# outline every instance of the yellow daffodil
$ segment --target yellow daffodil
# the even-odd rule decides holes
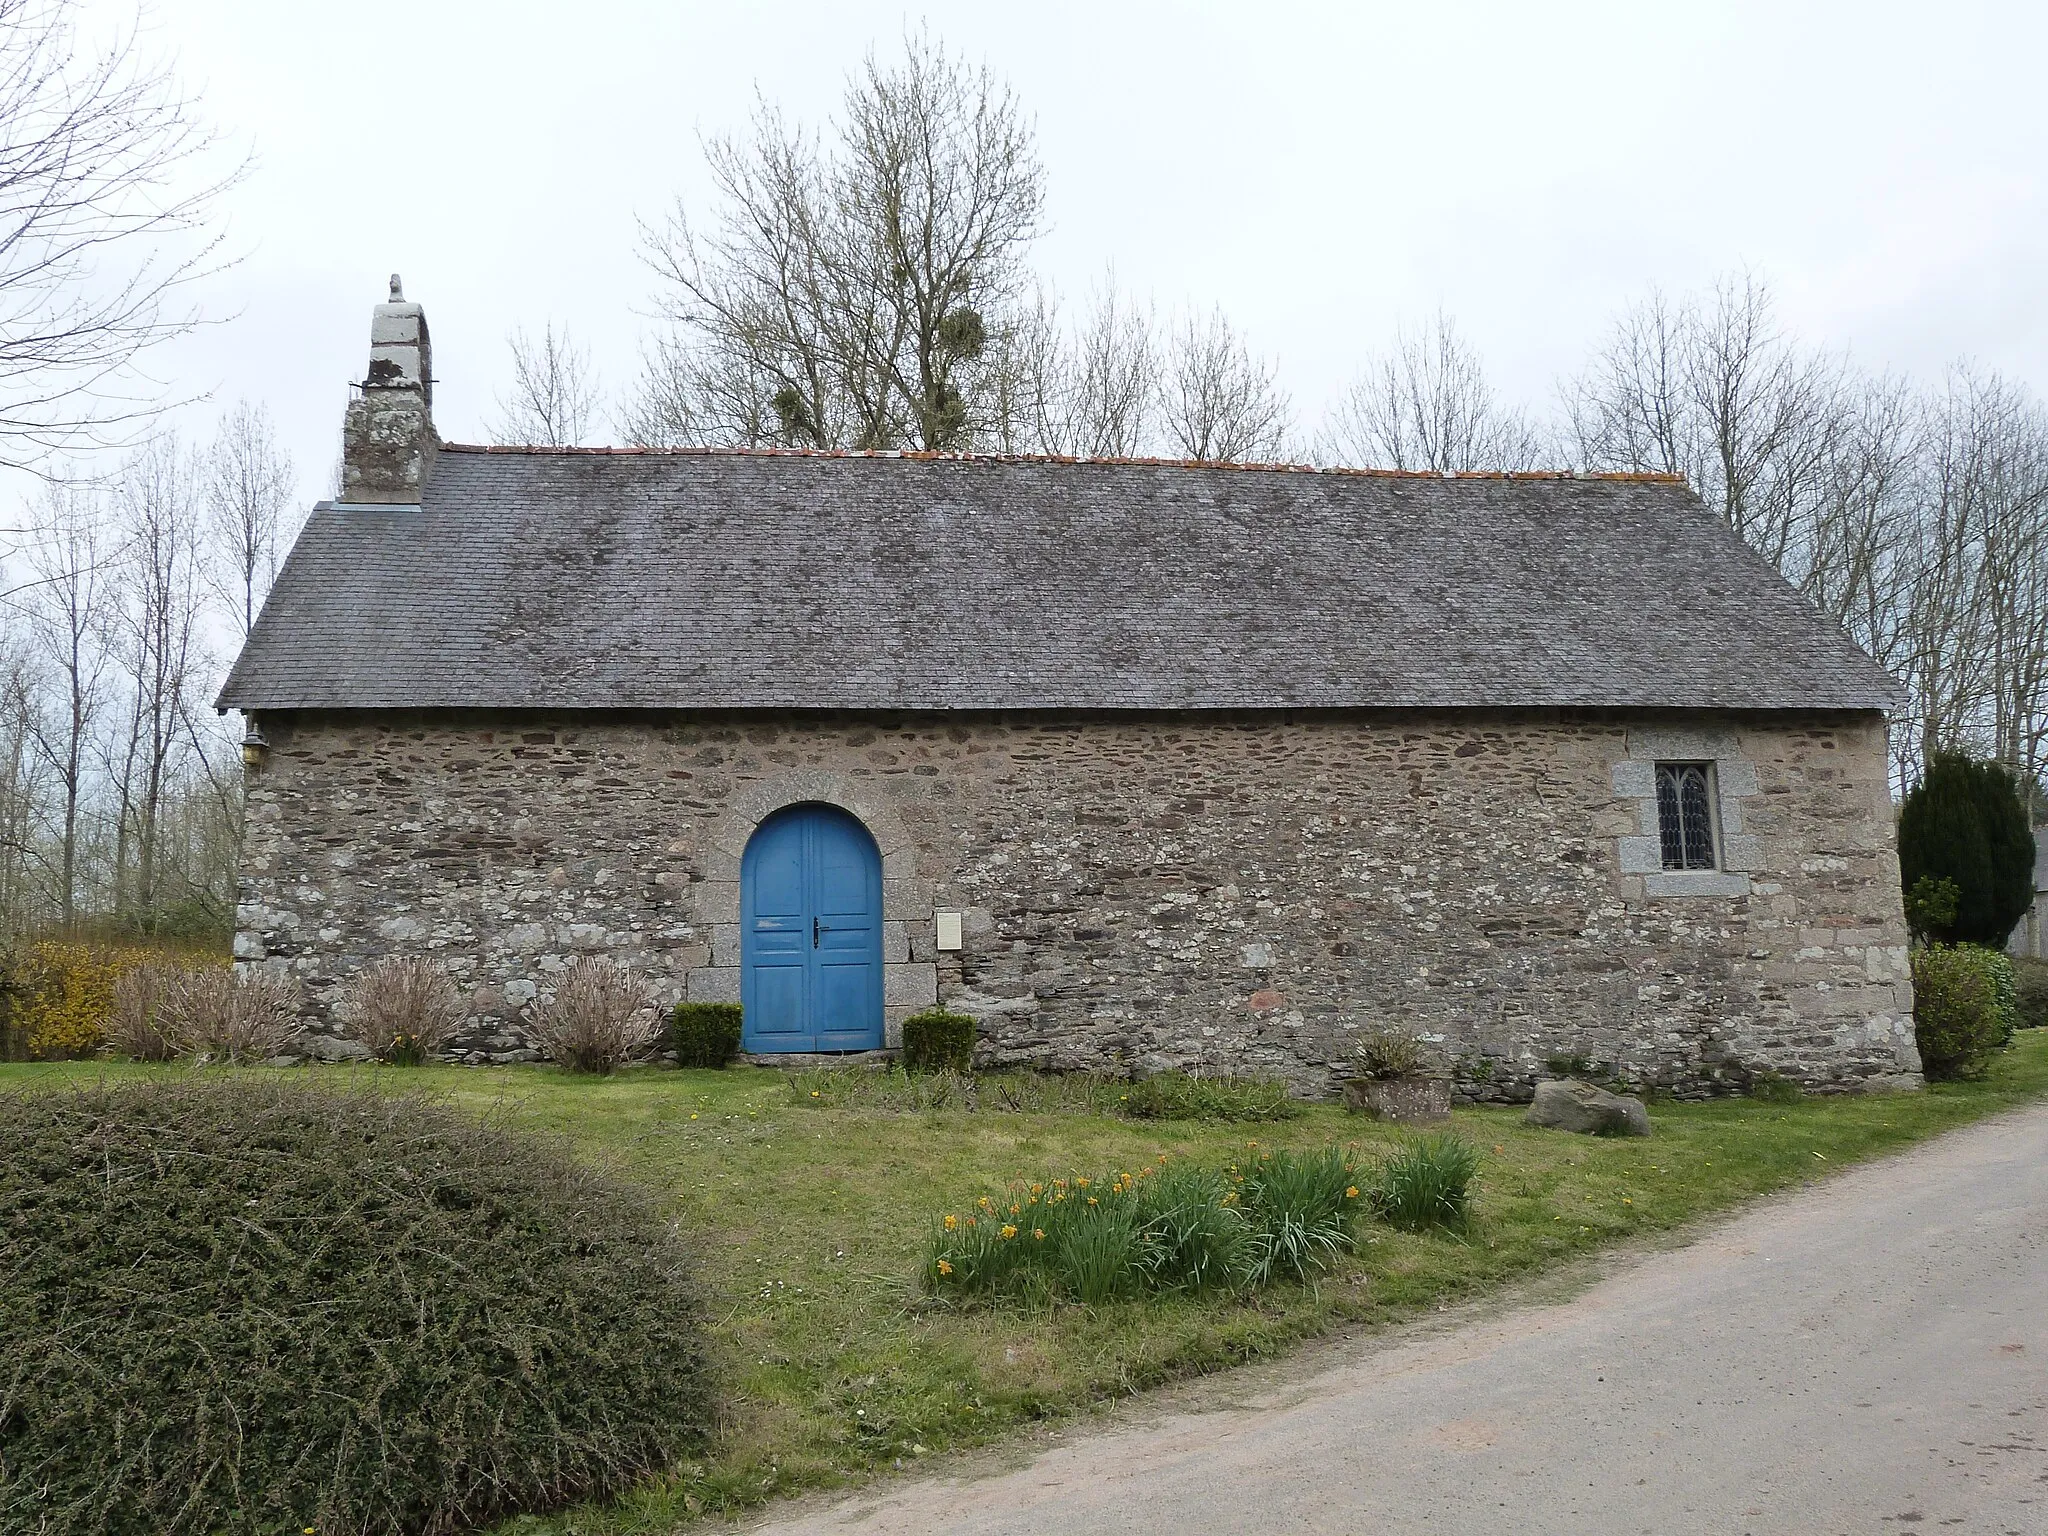
[[[956,1230],[958,1223],[958,1219],[956,1215],[950,1213],[945,1216],[943,1221],[944,1229],[948,1231]]]
[[[942,1276],[947,1276],[953,1274],[953,1266],[947,1261],[942,1259],[938,1262],[937,1267],[938,1273]]]
[[[1045,1235],[1045,1231],[1041,1228],[1037,1228],[1033,1230],[1034,1240],[1043,1242]]]
[[[1356,1186],[1349,1186],[1345,1192],[1346,1199],[1354,1199],[1358,1197],[1359,1191]]]
[[[1007,1240],[1014,1238],[1017,1235],[1018,1229],[1015,1225],[1007,1224],[1000,1229],[1000,1235],[1002,1239]]]

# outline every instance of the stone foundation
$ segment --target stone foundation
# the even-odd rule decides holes
[[[606,952],[646,974],[663,997],[738,998],[739,857],[760,818],[794,801],[828,801],[861,816],[884,854],[888,1024],[936,1000],[981,1018],[985,1063],[1148,1072],[1167,1068],[1285,1074],[1304,1094],[1333,1092],[1354,1030],[1387,1021],[1436,1038],[1465,1098],[1526,1099],[1551,1058],[1684,1095],[1717,1091],[1769,1070],[1819,1090],[1918,1078],[1881,718],[1873,715],[1627,718],[1574,712],[1210,716],[263,716],[270,760],[250,783],[238,956],[301,977],[314,1031],[332,1036],[334,1001],[351,973],[385,953],[431,952],[473,993],[475,1017],[450,1054],[471,1063],[530,1059],[524,1011],[579,952]],[[1656,869],[1651,763],[1664,755],[1715,762],[1724,869],[1677,878]],[[934,911],[961,913],[962,948],[934,950]]]

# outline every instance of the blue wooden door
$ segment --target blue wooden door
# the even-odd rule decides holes
[[[872,838],[856,818],[832,806],[802,805],[779,811],[756,830],[745,851],[741,874],[743,1048],[751,1052],[824,1052],[877,1049],[883,1044],[881,860]]]

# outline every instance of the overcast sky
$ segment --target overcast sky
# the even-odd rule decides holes
[[[445,438],[477,441],[508,371],[506,332],[554,320],[588,343],[608,387],[630,381],[651,280],[636,258],[636,218],[657,218],[676,196],[707,207],[700,136],[743,127],[757,90],[801,120],[824,119],[865,49],[893,52],[920,18],[951,47],[1000,71],[1035,117],[1048,176],[1050,225],[1037,264],[1072,299],[1112,263],[1122,285],[1171,305],[1218,302],[1280,366],[1306,430],[1365,355],[1441,305],[1483,351],[1503,394],[1544,410],[1619,306],[1654,285],[1680,291],[1745,265],[1771,278],[1787,325],[1877,365],[1930,375],[1963,354],[2048,390],[2048,326],[2040,304],[2048,230],[2048,113],[2043,112],[2048,6],[2036,0],[1539,3],[1122,4],[888,5],[822,0],[748,4],[414,0],[405,6],[266,0],[158,0],[153,27],[221,130],[255,159],[229,203],[239,264],[208,287],[207,307],[228,319],[156,361],[181,387],[267,402],[311,496],[326,493],[348,381],[365,371],[369,313],[394,269],[427,310],[435,343],[437,423]]]

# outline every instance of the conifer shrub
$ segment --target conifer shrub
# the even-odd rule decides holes
[[[1978,1076],[2006,1034],[1994,962],[2005,958],[1973,945],[1930,945],[1913,950],[1910,962],[1915,993],[1915,1032],[1924,1074],[1930,1081]]]
[[[938,1072],[969,1073],[972,1069],[977,1022],[973,1017],[934,1007],[909,1016],[902,1024],[902,1063],[906,1071],[914,1073]]]
[[[682,1001],[675,1005],[670,1016],[670,1039],[679,1067],[689,1068],[722,1069],[728,1066],[740,1050],[743,1028],[743,1007],[736,1003],[711,1003]]]
[[[1969,943],[2001,948],[2031,902],[2035,851],[2030,819],[2014,776],[2003,764],[1975,760],[1961,753],[1936,753],[1921,780],[1906,796],[1899,813],[1898,838],[1901,878],[1909,910],[1922,937],[1943,944]],[[1940,883],[1945,880],[1954,886],[1952,909]]]
[[[8,1094],[0,1124],[0,1531],[207,1536],[281,1532],[442,1533],[612,1492],[667,1466],[703,1436],[713,1411],[697,1299],[673,1234],[640,1195],[576,1164],[553,1144],[491,1128],[422,1101],[209,1073],[172,1079]]]

